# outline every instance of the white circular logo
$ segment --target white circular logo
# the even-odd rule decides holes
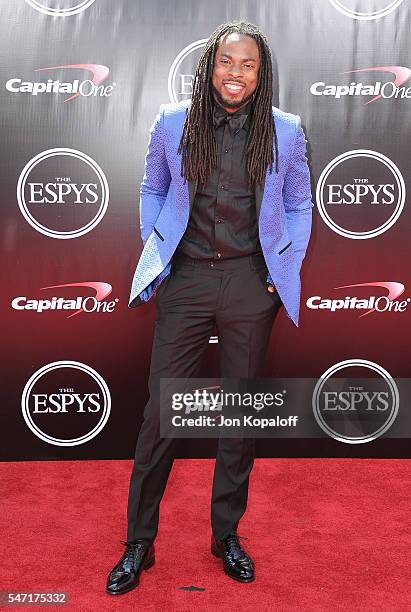
[[[107,385],[104,380],[92,367],[79,362],[66,360],[51,363],[41,368],[31,376],[24,388],[22,395],[21,404],[24,420],[29,428],[38,438],[52,445],[70,447],[86,443],[98,435],[107,423],[111,409],[111,396]],[[54,418],[59,416],[65,420],[63,425],[60,421],[60,431],[68,431],[73,423],[67,422],[76,410],[82,418],[93,417],[93,425],[91,430],[71,438],[59,437],[45,432],[40,426],[40,422],[51,427],[50,420],[50,414]],[[76,373],[72,371],[78,371],[86,375],[86,380],[76,382],[80,386],[88,385],[94,387],[88,390],[99,391],[92,393],[81,393],[72,388],[71,383]],[[55,387],[55,381],[52,377],[56,374],[64,379],[67,385]],[[39,389],[44,393],[33,393],[33,387],[43,384],[45,388]],[[76,428],[84,429],[84,421]],[[88,418],[86,424],[88,425],[92,419]],[[66,370],[71,370],[68,378]],[[50,385],[50,376],[53,381]],[[39,422],[34,422],[36,417]],[[48,382],[45,377],[49,377]]]
[[[109,189],[107,180],[103,171],[93,159],[80,151],[68,148],[54,148],[42,152],[30,160],[22,170],[17,185],[17,198],[20,210],[27,222],[37,231],[51,238],[68,239],[80,237],[95,228],[105,215],[109,201]],[[75,175],[81,175],[78,181]]]
[[[339,11],[343,14],[353,19],[360,20],[375,20],[384,17],[392,12],[402,4],[403,0],[392,0],[389,2],[385,1],[381,9],[370,11],[364,11],[362,12],[348,6],[349,2],[346,0],[344,2],[340,0],[330,0],[330,3]],[[357,2],[352,6],[358,6]]]
[[[401,173],[397,166],[387,157],[379,152],[363,149],[359,149],[346,152],[338,156],[328,163],[319,177],[316,190],[316,199],[319,212],[324,222],[335,232],[344,237],[354,239],[366,239],[375,237],[385,232],[393,226],[398,219],[404,207],[406,194],[405,183]],[[354,213],[358,213],[362,207],[364,222],[369,225],[379,215],[373,215],[370,211],[379,212],[385,207],[389,212],[388,218],[384,218],[379,225],[365,230],[351,229],[340,224],[342,220],[353,223],[354,219]],[[376,177],[375,181],[364,178],[352,178],[352,162],[357,159],[365,159],[377,162],[371,170]],[[343,164],[350,168],[350,179],[343,184],[340,177],[331,182],[330,175],[334,173],[341,174]],[[326,205],[331,205],[341,213],[342,209],[347,211],[346,205],[350,206],[351,215],[340,215],[341,221],[333,219],[330,212],[331,208],[327,209]],[[392,184],[378,184],[379,178],[384,172],[389,175],[390,180],[395,179]],[[368,208],[363,208],[363,202],[367,197],[369,201]],[[361,173],[357,167],[354,172],[357,176]],[[324,197],[325,191],[328,186],[328,197]]]
[[[95,2],[95,0],[78,0],[70,6],[66,8],[53,8],[48,5],[46,1],[32,0],[25,0],[26,3],[41,13],[52,16],[69,16],[83,12]]]
[[[378,364],[364,359],[349,359],[338,363],[332,366],[322,374],[313,391],[312,404],[313,412],[316,420],[321,429],[328,435],[338,441],[353,444],[357,444],[369,442],[381,436],[391,427],[397,416],[399,408],[399,393],[398,388],[394,380],[388,372]],[[377,373],[381,378],[354,378],[332,379],[338,372],[349,368],[365,368]]]
[[[170,101],[176,103],[191,96],[192,90],[192,83],[195,70],[191,64],[186,74],[180,74],[180,70],[185,59],[189,56],[205,46],[208,39],[201,39],[190,44],[183,49],[177,56],[173,62],[169,72],[168,81],[168,90]]]

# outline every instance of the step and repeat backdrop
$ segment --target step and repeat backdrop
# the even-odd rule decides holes
[[[131,279],[142,248],[139,230],[139,192],[150,128],[160,104],[190,98],[194,69],[208,36],[221,22],[242,19],[258,24],[269,40],[274,62],[274,105],[300,116],[307,139],[314,207],[312,237],[302,271],[302,297],[299,329],[281,312],[273,327],[265,377],[318,380],[314,393],[302,397],[302,409],[313,424],[311,435],[258,441],[260,454],[268,456],[410,456],[407,392],[409,382],[411,213],[409,209],[411,109],[410,3],[406,0],[226,0],[17,0],[0,0],[1,160],[2,335],[2,386],[0,459],[132,458],[148,392],[147,383],[155,316],[154,303],[133,309],[127,308]],[[180,457],[212,456],[215,440],[181,440]],[[211,336],[202,376],[218,376],[218,332]],[[327,393],[330,418],[321,413],[321,403]],[[362,382],[344,388],[342,379]]]

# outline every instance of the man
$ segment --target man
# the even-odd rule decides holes
[[[134,275],[129,304],[132,308],[155,297],[157,311],[149,380],[150,398],[144,410],[144,420],[138,439],[128,501],[128,529],[125,552],[108,577],[106,591],[111,594],[125,593],[137,586],[141,572],[154,564],[154,541],[158,528],[159,506],[173,462],[174,438],[160,438],[159,397],[160,378],[191,378],[197,376],[215,323],[219,332],[220,376],[247,379],[261,376],[273,322],[282,304],[287,315],[297,326],[300,300],[300,269],[310,236],[312,209],[309,172],[305,155],[305,139],[298,116],[285,113],[272,106],[272,62],[266,38],[255,25],[243,21],[220,25],[210,37],[197,66],[191,102],[162,105],[152,127],[141,191],[141,233],[144,247]],[[250,583],[254,578],[254,562],[241,546],[237,534],[238,523],[246,510],[249,478],[254,458],[254,439],[220,439],[216,460],[211,503],[212,553],[222,559],[224,572],[237,581]]]

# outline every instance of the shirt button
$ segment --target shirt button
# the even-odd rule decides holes
[[[210,267],[214,267],[214,263],[212,262],[210,262]]]
[[[230,151],[230,149],[226,149],[225,152],[225,153],[229,153]]]
[[[221,219],[217,219],[217,223],[221,223],[223,221]]]
[[[220,258],[221,258],[221,253],[217,253],[217,257]]]

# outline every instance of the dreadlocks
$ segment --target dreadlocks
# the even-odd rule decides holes
[[[212,170],[217,164],[217,146],[213,128],[212,115],[213,101],[211,83],[215,55],[219,42],[223,35],[233,32],[252,37],[257,42],[260,58],[260,66],[257,86],[254,92],[252,108],[250,115],[250,128],[246,147],[247,167],[251,184],[264,181],[268,165],[272,174],[273,156],[272,144],[274,137],[275,149],[276,174],[278,171],[278,143],[274,120],[272,114],[272,65],[270,49],[266,38],[256,25],[242,21],[224,23],[212,33],[199,60],[194,78],[192,100],[186,116],[178,153],[182,153],[181,174],[188,180],[197,180],[201,183],[205,183]]]

